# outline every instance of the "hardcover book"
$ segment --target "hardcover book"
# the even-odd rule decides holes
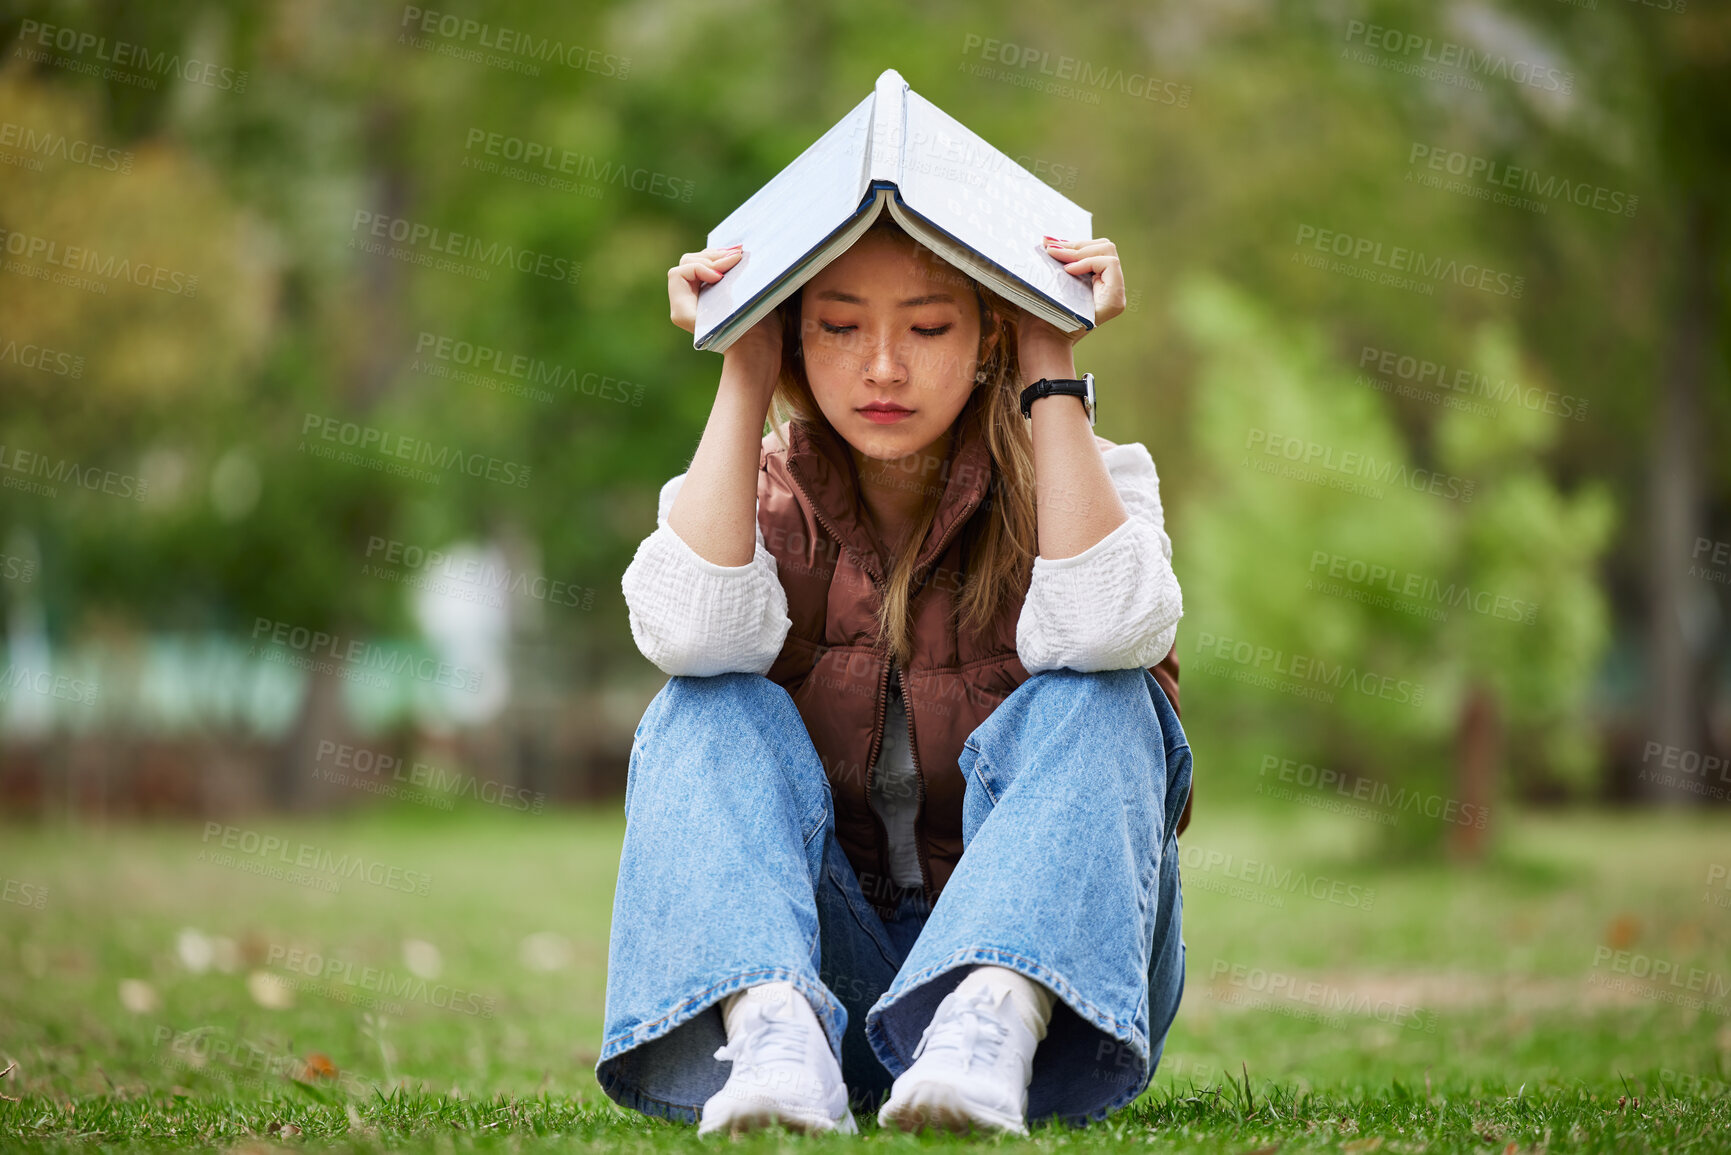
[[[966,274],[1066,333],[1094,326],[1091,280],[1069,274],[1044,248],[1044,234],[1077,241],[1092,237],[1091,214],[910,89],[898,72],[889,68],[878,77],[875,90],[708,234],[711,249],[743,243],[743,255],[721,280],[699,290],[693,346],[721,352],[864,234],[879,213],[887,210],[907,233]]]

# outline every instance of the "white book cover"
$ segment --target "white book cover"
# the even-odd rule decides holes
[[[708,248],[744,244],[744,255],[720,281],[699,290],[693,346],[720,352],[852,244],[882,211],[889,211],[904,229],[955,267],[1064,331],[1073,332],[1095,324],[1091,280],[1071,274],[1044,249],[1043,234],[1081,240],[1092,236],[1092,215],[912,90],[898,72],[891,68],[879,75],[874,91],[708,234]]]

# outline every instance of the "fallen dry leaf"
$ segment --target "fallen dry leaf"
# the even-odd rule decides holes
[[[338,1073],[338,1069],[334,1063],[327,1055],[317,1052],[312,1052],[306,1056],[305,1065],[302,1076],[303,1081],[313,1081],[320,1078],[335,1078]]]
[[[1632,945],[1638,938],[1640,926],[1639,921],[1629,914],[1620,914],[1611,921],[1605,932],[1605,942],[1612,950],[1623,950]]]

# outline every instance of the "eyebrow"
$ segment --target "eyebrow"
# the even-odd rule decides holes
[[[954,295],[948,292],[941,292],[907,299],[899,302],[899,307],[911,307],[940,302],[954,303],[955,299]],[[827,290],[817,294],[818,299],[838,301],[844,303],[860,305],[866,304],[865,300],[855,295],[836,290]]]

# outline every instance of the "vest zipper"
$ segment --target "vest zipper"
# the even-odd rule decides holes
[[[900,680],[902,699],[906,713],[909,738],[909,750],[916,773],[916,780],[918,785],[915,839],[916,857],[921,876],[922,894],[929,907],[932,902],[932,886],[927,857],[926,841],[922,832],[925,816],[926,787],[922,768],[919,761],[911,700],[909,696],[905,672],[898,667],[896,671]]]
[[[915,834],[916,856],[921,872],[923,896],[929,907],[933,902],[932,885],[925,837],[922,832],[926,791],[923,769],[919,761],[913,714],[905,676],[891,657],[880,684],[873,738],[865,769],[866,810],[871,814],[876,829],[879,866],[883,878],[894,884],[893,873],[890,869],[887,829],[872,802],[871,796],[875,778],[875,764],[881,745],[885,722],[889,676],[893,671],[899,675],[908,728],[910,756],[916,772],[918,808]],[[927,573],[910,597],[910,603],[930,579],[950,540],[975,512],[971,510],[967,516],[955,518],[942,535],[927,564]],[[841,536],[814,501],[790,461],[786,466],[789,478],[805,499],[814,516],[836,542],[839,549],[844,549]],[[888,581],[867,564],[864,568],[882,598]],[[882,647],[887,654],[887,644]]]
[[[887,828],[872,802],[876,760],[883,734],[890,669],[886,668],[880,686],[874,721],[874,734],[866,762],[864,783],[866,810],[871,817],[876,833],[876,847],[880,878],[894,885],[893,875],[890,870]],[[787,462],[788,478],[804,498],[813,515],[835,542],[838,551],[845,551],[842,537],[810,495],[792,462]],[[862,566],[882,597],[885,582],[873,569],[869,559],[861,559],[868,563]],[[873,906],[883,906],[881,902],[872,902]],[[881,886],[874,886],[874,890],[881,890]],[[913,740],[910,732],[910,749]],[[834,580],[833,570],[829,579]]]
[[[921,872],[923,896],[929,910],[934,903],[933,886],[929,866],[927,840],[924,833],[926,789],[923,769],[919,761],[911,700],[904,672],[898,671],[901,675],[902,697],[907,714],[910,752],[916,773],[919,806],[916,821],[916,855]],[[972,516],[971,510],[968,516],[955,519],[940,538],[918,588],[909,597],[910,604],[934,574],[951,538]]]
[[[872,794],[875,777],[875,764],[881,745],[885,724],[890,668],[886,667],[884,675],[880,680],[880,688],[874,721],[873,741],[866,761],[865,778],[866,809],[872,818],[877,835],[876,846],[880,876],[883,881],[894,884],[893,872],[890,865],[887,828],[873,803]],[[873,906],[883,906],[881,902],[873,901]],[[874,885],[874,890],[881,891],[882,887]]]

